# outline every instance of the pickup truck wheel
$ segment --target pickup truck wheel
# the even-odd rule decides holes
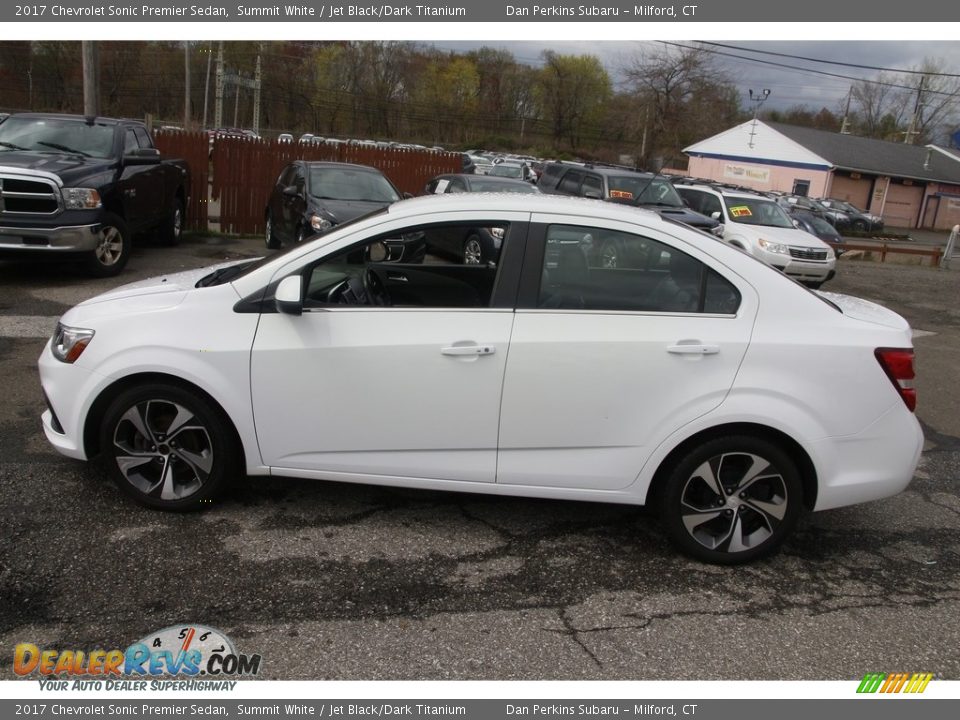
[[[119,274],[127,264],[131,251],[131,241],[129,229],[124,220],[118,216],[111,213],[104,213],[95,249],[90,252],[86,260],[86,269],[88,273],[96,277],[110,277]]]
[[[184,209],[183,202],[178,196],[174,201],[173,208],[169,216],[165,221],[161,229],[161,238],[164,245],[170,246],[174,246],[178,245],[182,237],[184,214]]]
[[[279,249],[281,246],[281,242],[275,235],[272,223],[272,216],[268,212],[265,222],[266,226],[265,231],[265,243],[267,249]]]

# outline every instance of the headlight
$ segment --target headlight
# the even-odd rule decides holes
[[[95,331],[91,329],[69,327],[58,323],[51,342],[51,349],[54,357],[62,362],[72,364],[78,359],[94,336]]]
[[[789,254],[789,251],[786,245],[769,241],[763,238],[759,238],[758,243],[761,248],[771,253],[784,254]]]
[[[322,232],[327,230],[332,227],[333,223],[328,219],[316,213],[310,216],[310,223],[315,232]]]
[[[64,188],[62,191],[64,201],[65,209],[93,209],[101,207],[101,199],[97,190],[89,188]]]

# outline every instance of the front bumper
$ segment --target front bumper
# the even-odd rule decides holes
[[[30,227],[0,226],[0,253],[11,254],[40,252],[47,253],[80,253],[92,251],[97,247],[100,224],[86,224],[49,227]]]
[[[757,249],[755,253],[756,257],[787,275],[800,281],[823,282],[832,278],[835,274],[836,258],[832,257],[826,260],[805,260],[778,253],[772,253]]]

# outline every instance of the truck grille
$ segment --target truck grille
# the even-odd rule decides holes
[[[789,252],[791,257],[799,259],[808,260],[825,261],[827,258],[827,250],[810,249],[806,248],[789,247]]]
[[[23,214],[34,214],[51,215],[57,213],[60,209],[60,194],[56,185],[51,181],[44,178],[25,177],[0,174],[0,215]]]

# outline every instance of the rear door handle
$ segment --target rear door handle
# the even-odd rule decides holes
[[[468,356],[491,355],[495,353],[495,346],[489,345],[459,345],[444,347],[440,350],[443,355],[454,356]]]
[[[711,345],[695,343],[679,343],[674,345],[668,346],[667,351],[672,354],[689,355],[707,355],[718,354],[720,349],[718,345]]]

